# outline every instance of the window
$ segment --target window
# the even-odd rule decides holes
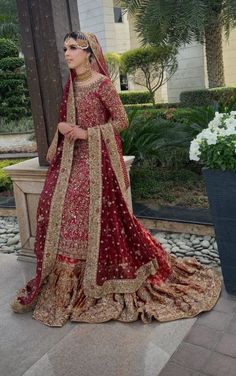
[[[115,7],[113,8],[114,12],[114,19],[115,23],[121,23],[123,22],[122,9],[118,7]]]
[[[129,90],[128,83],[128,79],[127,74],[120,74],[120,87],[121,91]]]

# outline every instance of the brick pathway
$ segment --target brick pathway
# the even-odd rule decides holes
[[[217,304],[211,312],[201,314],[184,340],[177,349],[159,376],[202,376],[206,375],[211,376],[236,376],[236,296],[228,295],[224,287],[221,296]]]

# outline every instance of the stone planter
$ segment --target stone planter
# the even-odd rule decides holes
[[[215,230],[216,239],[217,241],[223,276],[226,289],[229,293],[236,295],[236,173],[227,171],[215,170],[207,168],[202,169],[203,174],[209,201],[212,218]]]

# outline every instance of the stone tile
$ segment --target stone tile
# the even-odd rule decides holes
[[[183,342],[174,354],[171,359],[171,361],[178,363],[178,364],[191,369],[201,371],[210,356],[211,352],[211,351],[205,348],[187,343]]]
[[[176,364],[176,363],[170,361],[161,372],[159,375],[160,376],[200,376],[203,374],[201,374],[197,371],[185,368]]]
[[[22,375],[25,376],[43,376],[41,375],[48,376],[56,376],[53,369],[51,364],[48,358],[48,355],[46,354],[28,370]]]
[[[235,376],[236,374],[236,359],[226,355],[215,352],[214,351],[211,356],[206,365],[204,369],[204,374],[212,376]]]
[[[200,325],[204,325],[210,328],[217,330],[223,330],[228,326],[234,315],[232,314],[227,313],[223,312],[220,312],[212,310],[211,312],[204,313],[199,316],[198,320],[198,324]]]
[[[236,315],[234,315],[234,316],[227,327],[225,331],[232,334],[236,335]]]
[[[14,255],[0,255],[0,282],[1,294],[0,317],[0,376],[18,376],[22,375],[29,376],[91,376],[156,376],[169,360],[171,356],[189,331],[197,318],[192,319],[178,320],[161,324],[154,322],[149,325],[145,325],[140,321],[128,324],[113,322],[98,324],[67,323],[63,328],[50,328],[32,319],[31,313],[23,314],[15,314],[11,312],[9,304],[15,295],[17,289],[23,286],[34,274],[35,265],[28,262],[18,261]]]
[[[216,347],[216,351],[217,351],[226,355],[228,355],[236,358],[236,335],[225,333],[220,340],[217,346]]]
[[[214,348],[217,343],[222,335],[222,332],[214,330],[214,329],[204,326],[200,325],[198,325],[198,320],[197,322],[192,328],[188,334],[187,337],[185,337],[184,341],[190,343],[210,349]]]
[[[0,376],[20,376],[57,343],[68,333],[73,329],[73,324],[68,324],[62,328],[56,329],[47,327],[32,319],[31,313],[19,314],[13,313],[10,309],[10,303],[13,299],[17,290],[21,287],[33,276],[35,265],[28,262],[18,262],[16,256],[0,254],[0,289],[1,293],[0,316]]]
[[[69,376],[67,375],[92,376],[154,376],[158,375],[170,358],[171,355],[181,341],[181,332],[188,332],[184,327],[184,323],[190,325],[189,320],[181,320],[175,322],[160,324],[154,322],[149,325],[145,325],[139,321],[127,324],[116,322],[110,322],[102,324],[75,324],[74,330],[70,333],[47,353],[47,369],[54,372],[55,376]],[[28,372],[30,376],[38,376],[37,371],[41,367],[42,361],[41,358]],[[175,343],[175,349],[171,342],[171,337]],[[176,337],[179,341],[177,346]],[[24,376],[28,376],[27,372]]]
[[[236,301],[236,295],[231,294],[230,295],[227,291],[225,287],[224,282],[222,284],[221,298],[222,297],[225,299],[233,301]]]
[[[228,298],[220,297],[220,298],[214,308],[214,310],[227,313],[235,313],[236,311],[236,300],[232,300]]]

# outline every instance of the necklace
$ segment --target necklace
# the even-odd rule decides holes
[[[89,69],[84,72],[79,74],[77,74],[77,80],[78,82],[82,82],[87,80],[92,77],[92,69]]]

